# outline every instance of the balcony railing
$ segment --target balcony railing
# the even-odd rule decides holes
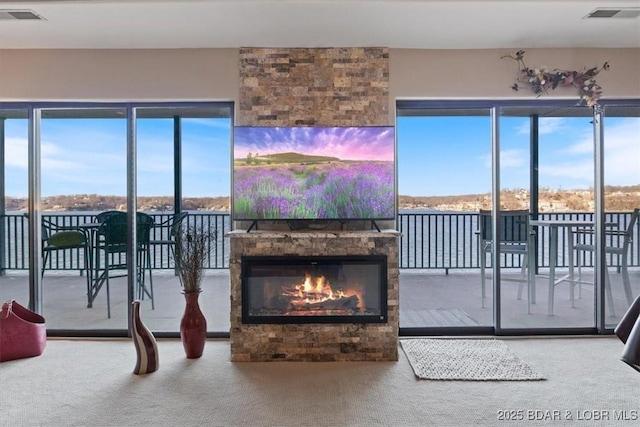
[[[28,270],[28,241],[29,236],[27,218],[22,214],[5,215],[3,224],[0,224],[0,239],[4,233],[4,251],[0,250],[0,271],[9,270]],[[211,243],[210,254],[206,265],[206,269],[228,269],[229,240],[226,235],[230,230],[230,214],[194,213],[187,217],[190,224],[211,230],[216,237]],[[53,252],[44,267],[48,270],[81,270],[83,265],[83,255],[81,250]],[[94,220],[94,216],[90,214],[80,214],[66,213],[64,214],[46,214],[42,217],[59,226],[74,227]],[[153,256],[151,260],[153,269],[173,269],[174,266],[169,247],[165,245],[158,245],[151,248]],[[169,232],[166,228],[151,228],[151,240],[166,240],[168,236],[160,234]],[[171,214],[153,214],[154,223],[160,223],[170,218]]]
[[[399,244],[399,267],[403,269],[474,269],[480,267],[477,231],[478,214],[474,212],[464,213],[438,212],[418,213],[407,211],[397,216],[397,226],[402,235]],[[28,270],[28,229],[27,218],[22,214],[7,214],[0,225],[0,241],[4,245],[0,250],[0,273],[9,270]],[[207,269],[225,269],[229,267],[229,239],[226,235],[231,229],[230,214],[192,213],[187,219],[194,224],[214,231],[217,237],[211,249]],[[83,263],[81,251],[71,251],[66,253],[52,254],[45,267],[50,270],[81,270]],[[58,225],[73,226],[94,220],[91,214],[47,214],[42,216]],[[548,227],[537,230],[537,267],[549,267],[548,252],[549,242]],[[152,269],[170,269],[175,268],[167,245],[152,247]],[[629,266],[640,266],[640,227],[637,223],[633,233],[634,238],[630,249]],[[568,213],[538,214],[539,219],[568,219],[593,220],[593,215],[589,213]],[[561,228],[559,232],[558,267],[568,267],[568,248],[566,242],[565,230]],[[606,213],[605,222],[619,224],[619,229],[625,229],[632,213]],[[516,255],[503,254],[501,265],[507,268],[519,268],[521,260]],[[586,254],[580,263],[584,266],[593,266],[593,254]],[[153,214],[154,220],[159,223],[169,218],[170,214]],[[167,236],[156,235],[162,229],[153,229],[151,239],[160,239]],[[619,265],[620,260],[615,257],[607,260],[609,265]],[[621,241],[607,240],[606,245],[621,245]],[[621,236],[607,236],[607,239],[621,239]]]
[[[409,269],[466,269],[480,268],[480,259],[477,234],[478,226],[478,213],[439,212],[419,213],[410,212],[398,214],[397,228],[402,234],[400,241],[400,268]],[[537,267],[549,267],[549,227],[542,227],[537,230],[535,238],[537,243],[536,251]],[[538,219],[545,220],[581,220],[590,221],[594,219],[592,213],[564,212],[566,213],[538,213]],[[558,233],[558,267],[568,267],[569,253],[565,228],[561,227]],[[640,266],[640,226],[635,224],[628,262],[628,266]],[[605,214],[605,222],[619,224],[618,229],[625,230],[631,218],[631,213],[610,212]],[[521,268],[521,257],[513,254],[502,254],[501,267]],[[622,246],[622,236],[606,236],[605,246]],[[579,262],[583,266],[593,266],[594,256],[591,252],[583,255]],[[607,254],[607,265],[620,265],[619,256]],[[587,236],[587,243],[592,243],[593,236]]]

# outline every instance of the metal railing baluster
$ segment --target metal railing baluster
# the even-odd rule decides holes
[[[452,213],[444,212],[415,212],[405,211],[397,215],[397,227],[401,234],[399,241],[399,267],[405,269],[472,269],[479,268],[477,229],[477,212]],[[27,218],[21,213],[9,213],[4,216],[5,241],[1,242],[0,249],[4,251],[5,270],[28,270],[28,229]],[[207,269],[225,269],[229,267],[228,240],[226,234],[231,228],[230,214],[194,212],[187,216],[192,225],[208,227],[216,232],[217,237],[212,248]],[[83,260],[81,250],[65,254],[54,254],[49,260],[46,268],[56,270],[82,270]],[[72,226],[92,221],[94,215],[65,213],[61,214],[44,214],[43,217],[59,225]],[[153,248],[152,269],[174,269],[168,247]],[[540,229],[538,233],[538,267],[548,267],[548,230]],[[640,224],[634,231],[634,238],[630,249],[629,266],[640,267]],[[592,220],[592,213],[539,213],[539,219],[569,219]],[[631,213],[611,212],[606,214],[606,222],[619,224],[619,229],[626,229]],[[567,267],[568,257],[565,235],[561,235],[559,251],[559,267]],[[505,255],[502,260],[504,268],[521,268],[519,257]],[[580,261],[582,266],[593,266],[593,255],[582,253]],[[158,223],[169,218],[169,213],[151,214]],[[608,236],[607,245],[616,244],[615,237]],[[611,266],[621,261],[615,258],[608,260]],[[586,235],[587,243],[593,243],[592,236]],[[160,239],[167,236],[155,235],[151,239]],[[167,230],[152,230],[152,233],[161,233]]]

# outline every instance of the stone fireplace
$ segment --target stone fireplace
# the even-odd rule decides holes
[[[235,362],[287,360],[306,361],[394,361],[398,359],[398,231],[372,231],[367,220],[318,229],[313,221],[310,227],[280,231],[283,224],[268,222],[248,233],[244,229],[230,233],[231,327],[230,332],[231,360]],[[382,47],[318,48],[266,48],[246,47],[239,50],[239,97],[236,120],[237,126],[388,126],[392,121],[389,115],[389,51]],[[250,227],[236,222],[235,228]],[[311,284],[305,284],[308,273]],[[324,281],[330,282],[330,288],[325,287]],[[253,280],[246,278],[254,272]]]
[[[230,340],[231,344],[231,360],[236,362],[288,360],[297,361],[395,361],[398,357],[398,233],[392,230],[379,232],[375,231],[301,232],[261,231],[250,232],[238,231],[230,233],[231,320]]]

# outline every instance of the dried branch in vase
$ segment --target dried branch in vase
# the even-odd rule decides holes
[[[175,250],[174,259],[183,288],[184,293],[199,292],[205,266],[208,261],[212,246],[216,240],[216,232],[205,228],[191,225],[180,227],[175,237]]]

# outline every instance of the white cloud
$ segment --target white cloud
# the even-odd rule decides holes
[[[528,164],[528,153],[526,150],[518,149],[505,149],[500,152],[500,169],[515,168],[526,167]],[[485,167],[489,169],[492,167],[491,154],[486,154],[479,157],[480,160]]]
[[[554,182],[560,182],[560,185],[553,185],[553,187],[560,187],[567,188],[561,184],[564,183],[572,183],[575,181],[583,182],[587,186],[593,186],[594,172],[594,168],[593,161],[574,161],[566,160],[561,163],[557,163],[552,165],[541,165],[539,171],[540,177],[546,180],[550,177],[565,179],[561,181],[554,180]]]
[[[541,117],[539,121],[538,131],[539,135],[549,134],[553,134],[562,131],[565,126],[566,122],[566,118],[560,117]],[[529,122],[524,122],[517,128],[516,132],[519,134],[530,134],[530,126]]]
[[[7,137],[5,141],[5,163],[7,167],[13,167],[26,170],[28,167],[28,154],[27,139],[25,138]]]
[[[138,157],[137,169],[138,173],[157,173],[168,174],[169,176],[173,176],[173,152],[169,153],[147,153],[142,157]]]
[[[528,154],[525,150],[517,149],[508,149],[500,151],[500,168],[515,168],[520,167],[527,166],[528,160]]]
[[[557,133],[563,130],[567,121],[566,118],[558,117],[544,117],[539,119],[539,127],[538,131],[540,135]]]
[[[609,125],[605,122],[604,142],[605,148],[604,159],[605,185],[631,185],[640,184],[640,118],[630,118],[617,121]],[[581,186],[594,186],[594,150],[593,133],[584,132],[576,143],[571,145],[564,149],[557,150],[555,154],[560,161],[545,165],[540,167],[540,176],[549,176],[582,183]]]
[[[605,151],[605,185],[625,185],[640,184],[640,118],[633,119],[627,119],[611,126],[606,126],[606,118],[605,125],[604,143]]]

